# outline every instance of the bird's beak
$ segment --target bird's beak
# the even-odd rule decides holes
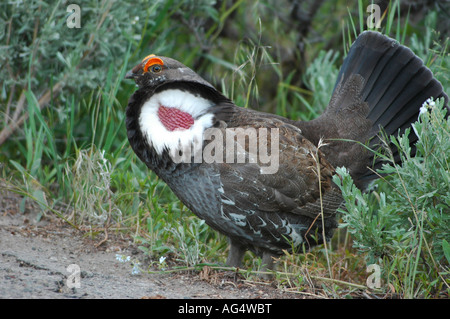
[[[126,73],[125,78],[126,79],[135,79],[141,75],[142,75],[143,71],[143,67],[142,64],[138,64],[132,69]]]
[[[137,74],[136,74],[132,71],[134,70],[131,70],[127,72],[125,76],[125,79],[133,79],[139,75]]]

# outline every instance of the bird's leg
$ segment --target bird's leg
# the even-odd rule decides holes
[[[274,269],[275,264],[273,259],[274,255],[268,252],[264,252],[262,256],[261,265],[261,271],[264,272],[270,271]],[[270,274],[261,274],[261,277],[266,280],[268,280],[272,279],[272,275]]]
[[[233,267],[241,267],[243,257],[246,251],[246,249],[240,242],[230,239],[230,248],[226,263],[228,266]]]

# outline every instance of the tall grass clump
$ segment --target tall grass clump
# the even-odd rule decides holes
[[[73,94],[80,96],[103,85],[108,75],[108,69],[111,64],[117,68],[122,64],[130,42],[127,38],[135,39],[140,36],[139,26],[132,22],[130,17],[140,16],[143,8],[148,8],[143,1],[139,6],[124,2],[118,5],[111,1],[84,1],[81,5],[81,28],[69,28],[65,22],[69,17],[67,1],[52,1],[9,1],[0,3],[0,24],[4,30],[0,36],[2,43],[0,47],[0,86],[1,90],[0,101],[5,107],[0,110],[0,146],[4,143],[29,118],[27,92],[32,92],[37,98],[37,104],[41,110],[49,106],[57,111],[58,116],[63,116],[68,113],[64,108],[65,102]]]
[[[84,149],[79,151],[77,158],[71,171],[66,174],[73,174],[72,182],[73,198],[73,219],[86,219],[89,224],[104,224],[111,221],[121,222],[122,212],[116,203],[116,199],[117,195],[111,189],[112,164],[105,158],[105,152],[92,148],[88,150]]]
[[[386,137],[384,141],[385,145],[393,144],[398,148],[402,160],[401,164],[396,163],[391,150],[386,145],[386,153],[378,154],[386,162],[378,173],[382,178],[382,186],[371,193],[363,193],[356,188],[346,168],[338,168],[333,180],[342,191],[345,201],[345,210],[342,215],[343,223],[352,236],[354,246],[364,253],[367,264],[377,264],[381,266],[385,287],[393,287],[396,293],[407,298],[438,296],[442,293],[446,294],[450,292],[450,274],[449,261],[450,252],[448,244],[450,229],[450,119],[446,117],[447,109],[443,108],[443,99],[436,102],[429,100],[423,105],[418,121],[413,124],[413,129],[418,138],[415,144],[416,152],[413,156],[408,136],[413,133],[409,129],[399,137]]]

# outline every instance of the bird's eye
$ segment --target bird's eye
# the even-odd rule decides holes
[[[151,67],[151,71],[154,73],[158,73],[162,71],[162,69],[161,65],[154,65]]]

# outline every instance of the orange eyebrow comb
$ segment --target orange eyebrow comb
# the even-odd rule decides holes
[[[164,65],[164,63],[160,58],[154,57],[156,55],[152,54],[143,59],[144,62],[147,58],[149,58],[145,65],[144,66],[143,70],[144,72],[148,72],[148,69],[152,66],[156,64],[163,65]]]

